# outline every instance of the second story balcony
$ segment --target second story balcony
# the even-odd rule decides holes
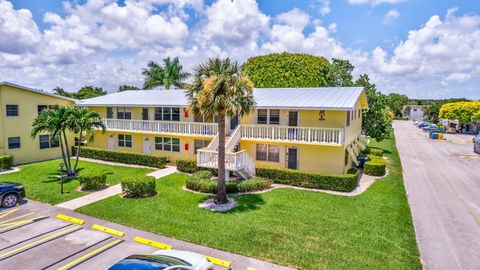
[[[185,135],[189,135],[203,137],[214,137],[218,132],[218,128],[216,123],[183,122],[171,121],[159,121],[137,120],[111,119],[104,119],[107,130],[149,133],[162,134]]]

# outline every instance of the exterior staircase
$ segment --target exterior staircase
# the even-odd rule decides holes
[[[243,179],[249,179],[255,175],[255,163],[245,150],[235,152],[241,138],[241,130],[239,125],[226,140],[225,149],[225,160],[226,178],[228,181],[229,172],[232,171],[238,176]],[[206,148],[200,149],[197,152],[197,166],[207,168],[211,168],[218,169],[218,144],[219,138],[218,133]]]

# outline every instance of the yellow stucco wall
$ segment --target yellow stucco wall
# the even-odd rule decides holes
[[[345,125],[345,121],[346,111],[325,111],[325,120],[319,120],[319,110],[291,110],[294,111],[298,111],[299,113],[298,126],[308,127],[331,128],[343,128]],[[243,116],[241,120],[241,124],[250,125],[255,125],[257,122],[257,110],[253,110],[252,112],[247,115]],[[280,110],[280,126],[288,126],[289,119],[288,121],[289,110]]]
[[[42,94],[6,85],[0,85],[0,153],[13,155],[15,164],[29,163],[44,160],[52,159],[61,157],[61,152],[60,147],[56,148],[40,149],[39,142],[39,138],[32,139],[30,135],[31,129],[31,124],[33,120],[38,114],[38,105],[70,105],[74,103],[73,101]],[[8,149],[8,137],[20,137],[21,147],[17,149]],[[6,117],[6,104],[11,105],[18,105],[19,111],[19,116],[12,116]],[[73,142],[73,137],[71,134],[69,137],[70,142]]]

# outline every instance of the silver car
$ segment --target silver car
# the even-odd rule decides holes
[[[473,139],[474,143],[474,152],[479,153],[480,155],[480,134],[479,134]]]

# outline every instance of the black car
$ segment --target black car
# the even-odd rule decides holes
[[[22,184],[13,182],[0,182],[0,197],[1,207],[9,208],[15,206],[19,203],[21,199],[25,197],[25,190]]]

